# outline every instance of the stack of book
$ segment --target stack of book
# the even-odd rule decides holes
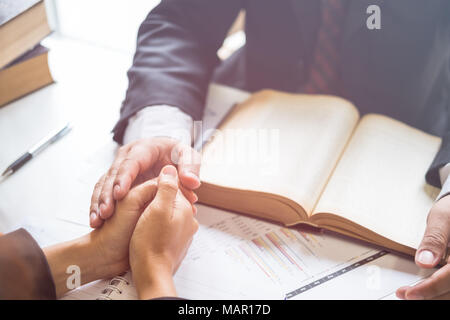
[[[41,0],[0,0],[0,106],[4,105],[25,95],[54,82],[50,72],[48,64],[48,49],[39,44],[43,38],[50,34],[51,30],[48,23],[44,2]]]

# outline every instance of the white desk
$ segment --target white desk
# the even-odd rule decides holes
[[[120,106],[127,86],[126,72],[131,62],[131,56],[123,53],[106,50],[101,48],[53,36],[44,42],[50,49],[50,62],[53,75],[57,82],[0,109],[0,170],[2,170],[28,148],[47,133],[66,121],[71,121],[74,127],[73,131],[39,155],[10,177],[0,182],[0,232],[8,232],[19,226],[32,226],[30,232],[41,237],[38,242],[43,245],[70,239],[89,230],[88,225],[88,215],[91,192],[98,177],[106,171],[113,159],[117,145],[112,141],[110,131],[118,118]],[[412,262],[399,257],[392,256],[388,263],[396,273],[395,278],[401,282],[407,278],[411,280],[417,271]],[[226,100],[228,93],[226,88],[219,98]],[[330,293],[331,297],[340,298],[339,294]]]
[[[85,218],[88,225],[89,194],[92,190],[77,190],[74,186],[74,182],[79,180],[83,173],[83,165],[91,154],[100,147],[109,149],[108,158],[102,160],[105,164],[112,161],[115,145],[112,141],[110,132],[117,120],[127,84],[126,71],[131,63],[131,56],[124,54],[54,36],[45,40],[44,44],[51,48],[49,59],[52,72],[56,83],[35,92],[0,109],[0,169],[2,170],[33,144],[65,121],[71,121],[74,129],[68,135],[47,149],[17,172],[0,183],[0,232],[6,232],[30,217],[37,218],[49,218],[58,216],[63,211],[69,212],[75,208],[74,204],[81,200],[86,205]]]

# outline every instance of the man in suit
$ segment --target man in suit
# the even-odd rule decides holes
[[[370,112],[382,113],[433,134],[443,137],[441,148],[426,175],[427,182],[438,187],[444,187],[435,205],[430,211],[424,239],[416,255],[416,264],[426,268],[434,267],[446,254],[450,231],[450,182],[446,182],[450,171],[450,110],[450,3],[444,0],[228,0],[164,0],[148,16],[140,27],[136,52],[133,64],[128,73],[129,85],[121,111],[121,117],[114,129],[114,139],[123,145],[100,187],[99,196],[93,196],[90,214],[92,227],[98,227],[113,213],[114,201],[122,198],[136,179],[156,175],[163,164],[176,162],[186,197],[193,203],[197,200],[194,191],[199,185],[199,162],[185,160],[196,155],[187,143],[179,143],[179,137],[172,135],[176,128],[192,129],[192,120],[202,119],[206,92],[209,82],[214,81],[253,92],[267,88],[290,92],[335,94],[344,97],[357,105],[362,114]],[[416,287],[399,289],[398,296],[409,299],[430,298],[450,291],[450,265],[446,264],[432,277]],[[246,45],[221,64],[216,54],[224,39],[230,26],[241,9],[246,11]],[[366,23],[368,18],[367,7],[377,5],[381,10],[381,28],[372,30]]]

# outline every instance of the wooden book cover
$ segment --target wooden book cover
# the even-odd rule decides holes
[[[0,0],[0,69],[34,47],[46,36],[51,32],[47,19],[44,1],[40,0]]]
[[[426,226],[426,218],[439,190],[426,184],[424,176],[440,145],[440,139],[382,115],[370,114],[360,118],[357,108],[346,100],[331,96],[290,94],[262,90],[234,109],[203,149],[203,160],[200,174],[202,185],[198,193],[200,202],[214,206],[279,222],[287,226],[303,223],[331,230],[394,250],[413,255],[421,240]]]
[[[48,60],[48,48],[41,45],[38,45],[32,50],[17,59],[2,69],[0,69],[0,106],[6,104],[34,91],[54,82],[49,69]]]

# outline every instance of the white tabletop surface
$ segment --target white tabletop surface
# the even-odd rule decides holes
[[[118,118],[120,106],[127,86],[126,71],[131,64],[132,56],[56,36],[44,40],[44,44],[50,48],[49,61],[52,74],[56,82],[5,106],[0,108],[0,171],[2,171],[13,161],[35,143],[54,129],[68,121],[73,125],[73,130],[66,136],[52,145],[11,176],[0,181],[0,232],[7,232],[30,219],[34,220],[79,215],[81,221],[88,225],[89,198],[96,179],[107,169],[112,160],[116,146],[110,132]],[[92,161],[96,165],[95,172],[88,172]],[[97,154],[102,154],[101,159],[93,159]],[[81,210],[80,202],[84,204]]]

